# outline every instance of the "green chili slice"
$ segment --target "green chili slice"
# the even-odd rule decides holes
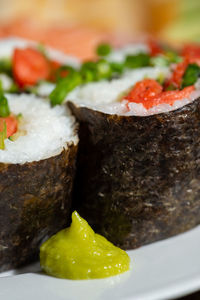
[[[196,83],[196,82],[200,75],[200,67],[196,64],[189,64],[184,74],[182,79],[182,83],[181,87],[184,88],[188,86],[190,86]]]
[[[98,46],[96,50],[96,53],[100,56],[106,56],[110,54],[112,50],[112,48],[109,44],[105,43],[103,43],[99,45]]]
[[[64,78],[59,80],[54,90],[53,90],[49,96],[51,101],[51,105],[54,106],[62,103],[69,92],[82,83],[82,79],[80,74],[76,71],[71,71],[68,76]]]

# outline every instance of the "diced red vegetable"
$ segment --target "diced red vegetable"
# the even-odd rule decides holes
[[[138,103],[142,103],[145,108],[148,109],[159,104],[166,103],[172,105],[177,100],[189,97],[191,93],[195,89],[194,86],[190,86],[183,89],[184,90],[168,91],[163,91],[163,87],[156,81],[152,79],[144,79],[136,84],[126,97],[124,98],[130,102]]]
[[[135,86],[133,88],[125,98],[131,102],[140,103],[144,103],[150,99],[161,93],[163,88],[162,87],[158,82],[152,79],[144,79],[144,80],[137,82]]]
[[[159,54],[163,53],[163,50],[159,44],[156,40],[149,38],[151,39],[148,39],[147,43],[150,50],[150,56],[155,56]]]
[[[6,122],[7,134],[7,138],[13,135],[17,130],[18,126],[18,122],[16,118],[12,115],[9,116],[4,118],[2,117],[0,117],[0,131],[3,131],[4,126],[4,122]]]
[[[182,52],[182,56],[192,58],[200,58],[200,45],[196,44],[187,44],[183,47]]]
[[[181,84],[183,76],[189,64],[193,64],[194,63],[200,66],[200,55],[199,57],[195,57],[191,56],[191,57],[188,56],[181,62],[177,64],[171,76],[171,78],[169,78],[165,84],[165,90],[168,86],[172,85],[172,86],[177,89],[181,88]]]
[[[43,54],[35,49],[29,48],[25,48],[27,49],[15,49],[13,57],[13,73],[15,80],[20,87],[23,87],[36,84],[39,80],[46,79],[50,76],[50,68],[48,60],[47,60]]]
[[[187,58],[185,60],[177,64],[171,76],[171,78],[169,78],[165,84],[165,88],[172,85],[175,89],[179,89],[181,86],[182,79],[185,72],[189,63]]]

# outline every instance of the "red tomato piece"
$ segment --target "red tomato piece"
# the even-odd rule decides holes
[[[185,98],[188,98],[193,91],[195,90],[194,86],[190,86],[183,89],[184,90],[166,91],[163,92],[159,95],[157,95],[148,101],[144,102],[143,104],[146,109],[148,109],[154,106],[165,103],[171,105],[173,105],[176,100],[181,100]]]
[[[150,49],[150,56],[155,56],[159,54],[163,53],[163,50],[159,44],[156,40],[150,38],[149,40],[148,38],[147,44]]]
[[[152,79],[144,79],[144,80],[137,82],[135,86],[133,88],[125,98],[126,99],[130,102],[140,103],[144,103],[143,104],[150,99],[161,93],[163,88],[162,87],[158,82]]]
[[[171,85],[173,85],[176,89],[180,88],[183,76],[186,70],[189,63],[187,59],[184,60],[184,61],[177,64],[172,74],[170,79],[165,83],[165,88],[166,88]]]
[[[7,132],[7,138],[13,135],[17,130],[18,126],[18,122],[16,118],[12,115],[11,115],[7,117],[0,117],[0,131],[3,131],[4,126],[4,122],[6,122]]]
[[[195,58],[200,58],[200,45],[194,44],[186,44],[183,48],[182,52],[182,56],[186,57]]]
[[[36,84],[39,80],[45,79],[49,79],[48,78],[50,74],[50,68],[48,60],[41,53],[35,49],[29,48],[25,48],[27,49],[15,49],[13,57],[13,73],[15,80],[20,87],[23,87],[28,85],[32,85]]]
[[[138,103],[142,103],[145,108],[148,109],[159,104],[166,103],[172,105],[177,100],[189,97],[191,93],[195,89],[194,86],[190,86],[183,89],[184,90],[168,91],[163,91],[163,88],[159,83],[152,79],[145,79],[135,84],[133,88],[125,98],[127,100],[130,102]]]
[[[165,90],[168,86],[172,85],[177,89],[179,89],[181,86],[182,79],[185,72],[189,64],[193,64],[194,63],[200,66],[200,57],[185,57],[185,59],[181,62],[177,64],[172,74],[170,79],[165,83]]]

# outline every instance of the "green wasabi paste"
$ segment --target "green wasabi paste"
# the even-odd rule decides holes
[[[88,279],[103,278],[119,274],[129,270],[130,263],[130,259],[127,253],[106,240],[103,236],[96,234],[84,219],[80,217],[76,210],[72,215],[72,223],[69,228],[62,230],[45,242],[42,245],[40,249],[40,260],[41,268],[49,275],[61,278],[74,279]]]

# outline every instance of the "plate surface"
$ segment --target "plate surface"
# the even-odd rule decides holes
[[[122,275],[99,280],[77,281],[66,280],[54,278],[41,273],[39,268],[39,264],[32,265],[22,270],[9,272],[1,274],[0,283],[0,299],[7,300],[42,300],[46,299],[51,300],[112,300],[131,300],[136,299],[140,300],[173,299],[200,289],[200,225],[194,229],[175,237],[133,250],[128,252],[131,258],[131,271],[123,274]]]

